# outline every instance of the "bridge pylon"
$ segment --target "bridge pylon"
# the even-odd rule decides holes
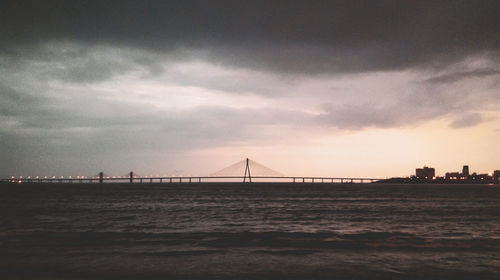
[[[251,176],[249,164],[249,160],[250,159],[246,158],[246,163],[245,172],[243,180],[243,183],[247,182],[246,181],[247,175],[248,173],[248,178],[250,183],[252,182],[251,180]]]

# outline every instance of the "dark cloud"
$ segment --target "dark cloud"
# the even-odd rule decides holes
[[[471,127],[481,123],[484,121],[483,117],[478,113],[471,113],[469,114],[463,115],[453,121],[450,125],[453,128],[462,128]]]
[[[35,113],[34,111],[43,103],[45,98],[43,96],[39,96],[28,93],[22,92],[15,89],[0,82],[0,117],[7,117],[21,115],[29,115]]]
[[[178,62],[179,58],[173,56],[163,55],[152,52],[139,51],[135,49],[112,47],[105,45],[94,46],[86,44],[78,44],[74,42],[59,42],[57,43],[45,43],[38,46],[20,46],[15,53],[7,53],[0,57],[0,63],[10,70],[10,72],[27,72],[36,73],[47,80],[59,80],[71,83],[92,83],[106,81],[111,79],[118,75],[126,74],[132,71],[138,71],[142,70],[153,76],[164,71],[165,60],[171,63]]]
[[[326,104],[322,105],[323,112],[318,116],[317,120],[331,126],[343,129],[356,130],[372,127],[385,128],[400,127],[417,124],[426,121],[434,120],[443,117],[451,117],[455,119],[449,126],[453,128],[472,127],[485,121],[480,113],[475,112],[488,108],[492,111],[496,111],[499,103],[499,92],[495,89],[483,92],[480,88],[474,88],[474,92],[451,85],[450,86],[434,87],[430,84],[417,87],[407,93],[399,93],[393,96],[392,102],[367,102],[361,99],[356,104]]]
[[[336,108],[328,105],[324,106],[325,112],[321,114],[318,118],[322,121],[330,125],[343,129],[348,129],[355,130],[362,129],[366,127],[390,127],[400,125],[403,120],[396,111],[392,111],[388,108],[378,108],[367,106],[347,105]]]
[[[500,49],[500,1],[284,1],[62,1],[50,1],[3,1],[0,5],[0,50],[5,53],[16,54],[21,46],[31,46],[52,41],[68,40],[84,44],[105,44],[135,47],[165,52],[171,52],[186,49],[204,50],[208,59],[225,64],[283,72],[302,73],[348,72],[402,69],[412,67],[446,65],[478,53],[494,53]]]
[[[425,82],[436,83],[449,83],[458,81],[463,79],[470,78],[480,78],[484,77],[500,75],[500,71],[495,69],[487,68],[480,68],[482,69],[477,69],[469,71],[462,71],[438,76],[427,79]]]
[[[58,92],[42,91],[34,94],[0,83],[0,138],[3,142],[0,146],[1,166],[0,177],[24,174],[50,174],[57,169],[58,175],[73,174],[77,165],[81,170],[110,170],[118,174],[127,170],[147,170],[151,160],[165,160],[203,148],[216,147],[249,141],[254,143],[268,139],[278,140],[281,132],[274,130],[266,130],[266,126],[297,125],[307,121],[309,115],[291,110],[270,108],[239,109],[222,106],[200,106],[188,108],[164,108],[134,103],[127,100],[101,98],[95,94],[83,94],[75,92],[65,92],[70,97],[62,98]],[[157,165],[164,166],[164,162]]]

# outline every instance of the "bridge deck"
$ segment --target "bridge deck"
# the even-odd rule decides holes
[[[304,183],[369,183],[377,181],[382,179],[376,178],[362,178],[340,177],[326,177],[304,176],[280,176],[276,177],[262,176],[243,177],[245,176],[175,176],[171,177],[136,177],[132,178],[128,177],[107,177],[101,178],[97,177],[89,178],[22,178],[0,179],[0,182],[7,183],[127,183],[200,183],[233,182],[251,182],[255,183],[262,182]]]

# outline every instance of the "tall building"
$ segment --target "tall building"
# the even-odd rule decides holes
[[[467,177],[471,176],[469,174],[469,167],[468,165],[464,165],[462,170],[462,174],[460,175]]]
[[[425,166],[422,168],[417,168],[416,171],[416,176],[417,178],[426,179],[433,179],[431,178],[435,177],[435,169],[430,167]]]

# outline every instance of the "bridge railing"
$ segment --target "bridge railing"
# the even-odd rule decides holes
[[[132,178],[126,177],[87,178],[20,178],[0,179],[0,182],[5,183],[70,183],[88,183],[92,184],[105,183],[213,183],[236,182],[252,182],[287,183],[331,183],[371,183],[382,179],[376,178],[365,178],[343,177],[328,177],[306,176],[254,176],[250,177],[238,176],[170,176],[168,177],[136,177]]]

